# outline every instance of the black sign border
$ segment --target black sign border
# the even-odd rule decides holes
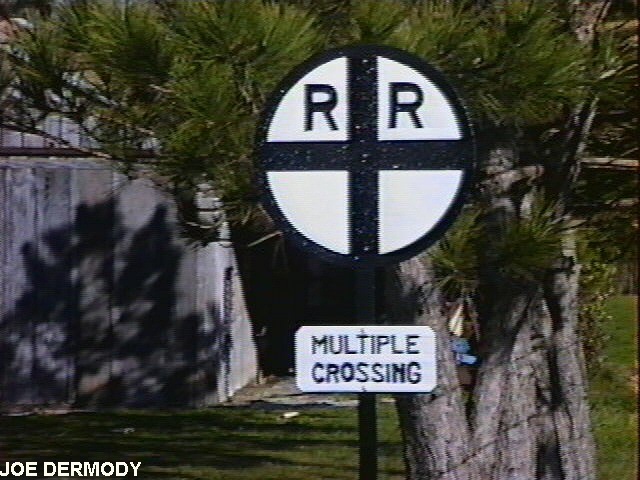
[[[258,165],[258,181],[261,192],[261,203],[275,224],[294,245],[330,263],[357,268],[381,267],[399,263],[421,253],[438,241],[451,226],[458,216],[464,205],[472,187],[476,169],[476,147],[468,110],[447,78],[437,69],[416,55],[393,47],[367,44],[368,45],[351,45],[331,49],[315,55],[297,66],[283,79],[269,96],[257,126],[255,148]],[[373,56],[378,55],[401,63],[410,67],[425,76],[443,92],[452,106],[459,126],[462,132],[462,138],[458,141],[467,143],[471,162],[463,167],[462,181],[450,206],[434,227],[416,241],[401,249],[385,254],[366,255],[342,254],[328,249],[312,241],[299,231],[289,222],[272,195],[267,176],[267,172],[263,165],[261,152],[266,141],[270,123],[284,95],[306,74],[323,64],[340,57],[360,56]]]

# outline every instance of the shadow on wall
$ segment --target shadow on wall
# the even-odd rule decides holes
[[[26,241],[21,248],[24,282],[12,308],[0,320],[0,405],[67,404],[78,406],[178,406],[197,405],[218,386],[220,372],[225,370],[231,348],[228,315],[225,305],[210,304],[210,312],[197,313],[176,309],[179,299],[175,284],[184,250],[175,240],[166,206],[158,206],[146,224],[134,231],[123,224],[114,200],[89,206],[84,204],[77,208],[74,222],[45,232],[39,241]],[[202,315],[212,320],[211,328],[201,331]],[[15,280],[7,277],[7,286]]]

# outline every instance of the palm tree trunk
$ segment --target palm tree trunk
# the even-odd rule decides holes
[[[585,363],[578,331],[578,284],[579,266],[576,262],[572,236],[569,233],[564,254],[558,261],[556,267],[546,279],[544,287],[545,301],[551,316],[552,332],[549,355],[556,369],[556,380],[553,386],[553,396],[558,399],[557,404],[553,410],[554,428],[559,447],[564,480],[592,480],[596,478],[595,445],[592,432],[587,394],[587,385]]]
[[[483,185],[482,200],[487,213],[483,219],[489,243],[482,250],[477,303],[482,338],[480,354],[482,361],[474,394],[473,433],[475,454],[478,458],[482,478],[488,480],[517,480],[525,478],[541,480],[595,479],[595,455],[587,405],[584,364],[577,329],[577,296],[578,270],[573,252],[566,248],[556,266],[543,282],[518,281],[504,274],[500,264],[492,260],[491,240],[500,236],[500,228],[526,215],[525,198],[518,195],[513,180],[520,178],[512,173],[517,164],[517,149],[506,145],[490,147],[487,164],[492,175]]]
[[[443,301],[428,260],[415,258],[403,263],[392,271],[386,292],[392,323],[428,325],[436,332],[437,348],[438,388],[430,394],[397,394],[395,398],[404,442],[404,456],[408,480],[480,480],[475,469],[475,462],[471,455],[471,440],[463,400],[463,394],[459,383],[453,354],[450,348],[450,341]]]
[[[538,479],[538,463],[540,447],[541,423],[546,412],[538,394],[542,387],[539,379],[546,377],[546,364],[541,339],[536,327],[540,317],[540,287],[535,282],[515,279],[506,274],[501,262],[496,262],[495,240],[504,234],[503,229],[523,215],[524,198],[514,192],[514,186],[522,177],[516,173],[518,150],[513,139],[502,140],[497,144],[487,138],[484,162],[488,176],[481,189],[481,202],[484,206],[485,213],[482,219],[485,233],[485,245],[481,246],[479,281],[476,299],[481,335],[479,350],[481,361],[474,393],[473,428],[474,453],[477,457],[482,478],[488,480]]]

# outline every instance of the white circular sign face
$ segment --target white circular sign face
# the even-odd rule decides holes
[[[357,46],[331,50],[311,59],[290,75],[272,97],[258,135],[258,150],[261,163],[261,179],[265,192],[265,207],[283,231],[300,246],[331,261],[358,266],[374,266],[397,262],[414,255],[436,241],[452,223],[464,201],[464,193],[469,187],[474,158],[473,142],[466,114],[454,91],[439,72],[417,57],[388,47]]]

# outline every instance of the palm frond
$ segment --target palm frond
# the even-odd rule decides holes
[[[467,209],[459,218],[445,236],[429,254],[434,266],[437,277],[444,291],[456,298],[476,289],[478,278],[478,243],[482,230],[478,222],[480,213],[477,209]]]
[[[562,225],[554,214],[554,208],[540,200],[534,206],[530,214],[517,219],[502,226],[501,231],[496,232],[493,224],[490,231],[485,230],[482,245],[485,260],[491,268],[502,273],[503,277],[518,281],[536,282],[540,280],[541,276],[548,270],[561,251]]]

